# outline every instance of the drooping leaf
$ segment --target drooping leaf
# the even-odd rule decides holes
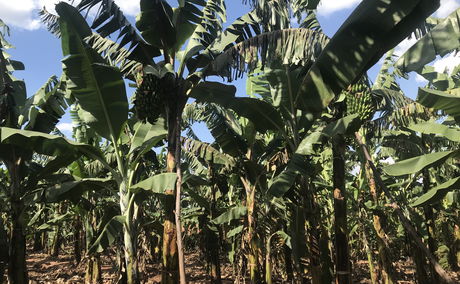
[[[250,73],[260,67],[264,67],[273,68],[279,66],[294,65],[309,66],[319,57],[323,49],[329,41],[328,37],[320,32],[308,29],[299,28],[295,29],[290,29],[278,30],[257,35],[228,47],[212,61],[205,71],[205,75],[219,75],[227,78],[231,80],[241,77],[245,73]]]
[[[210,208],[210,204],[209,200],[202,196],[196,191],[191,187],[187,187],[183,189],[198,205],[202,207],[206,210],[209,210]]]
[[[49,220],[45,223],[41,225],[37,228],[38,231],[42,231],[51,230],[56,226],[61,224],[65,221],[68,220],[71,215],[71,213],[69,212],[67,212],[63,214],[60,214]]]
[[[187,59],[187,67],[190,73],[194,73],[199,68],[207,67],[213,59],[214,59],[225,50],[237,43],[248,39],[253,36],[261,33],[260,20],[256,15],[255,11],[251,11],[235,20],[232,24],[227,27],[224,32],[220,33],[218,37],[202,52],[195,57]],[[205,75],[203,71],[199,71],[196,75],[203,78]]]
[[[39,132],[2,127],[0,129],[0,143],[17,146],[25,149],[29,149],[37,153],[50,156],[54,156],[71,155],[75,159],[83,155],[93,158],[98,158],[103,159],[102,155],[99,150],[89,145],[70,141],[60,136],[47,134]]]
[[[158,194],[164,194],[165,191],[169,189],[174,189],[176,185],[177,177],[177,173],[161,173],[163,174],[158,174],[148,178],[138,183],[131,186],[130,189],[133,191],[143,190],[151,192]]]
[[[446,113],[454,117],[460,117],[460,96],[450,94],[440,91],[431,89],[423,88],[419,88],[417,100],[419,103],[427,107],[442,110]]]
[[[318,114],[330,103],[332,99],[344,89],[361,77],[364,72],[373,65],[389,50],[394,47],[407,36],[421,23],[439,7],[439,1],[417,0],[402,1],[368,0],[361,3],[342,25],[330,41],[303,80],[299,93],[299,108]]]
[[[325,127],[308,135],[301,141],[295,153],[291,158],[286,167],[279,175],[275,177],[269,188],[269,194],[276,197],[282,196],[291,188],[294,183],[296,178],[299,174],[304,175],[308,175],[308,168],[305,156],[317,154],[316,153],[315,147],[320,144],[326,139],[339,135],[349,134],[354,131],[355,131],[361,122],[357,114],[347,116],[329,124]]]
[[[400,176],[404,175],[417,173],[423,169],[436,166],[442,163],[448,159],[454,156],[458,155],[458,151],[444,151],[442,152],[437,152],[423,155],[401,161],[398,162],[392,165],[387,166],[384,168],[384,172],[389,175],[394,176]]]
[[[137,61],[144,64],[153,64],[152,58],[161,55],[160,49],[149,44],[141,37],[136,29],[126,17],[123,12],[114,0],[82,0],[77,6],[78,9],[86,14],[94,15],[94,19],[91,28],[95,29],[103,37],[112,36],[116,36],[117,47],[126,48],[130,52],[126,59]],[[94,7],[98,11],[95,13],[91,13]]]
[[[432,188],[427,192],[415,200],[411,205],[413,207],[424,206],[432,204],[437,202],[441,200],[448,192],[456,189],[460,189],[460,177],[458,177],[449,180],[433,188]]]
[[[436,134],[455,142],[460,142],[460,129],[449,127],[449,126],[433,122],[425,122],[423,123],[415,124],[408,127],[411,130],[425,134]]]
[[[223,107],[231,109],[239,115],[245,117],[251,121],[259,132],[265,132],[268,130],[278,130],[284,128],[284,124],[278,112],[268,103],[258,99],[243,97],[235,97],[234,95],[236,90],[234,86],[230,86],[215,82],[202,82],[192,90],[189,95],[197,100],[197,102],[215,103]]]
[[[248,146],[242,135],[242,130],[235,115],[226,109],[214,104],[206,104],[204,111],[204,121],[217,143],[223,151],[225,153],[235,157],[239,157],[246,152]]]
[[[199,23],[193,24],[193,20],[187,21],[189,27],[194,27],[193,33],[186,38],[189,40],[183,52],[183,55],[181,59],[181,65],[178,73],[181,74],[188,59],[192,58],[205,49],[216,39],[222,30],[223,24],[226,20],[226,10],[225,1],[221,0],[210,0],[208,1],[203,1],[203,5],[205,3]],[[178,37],[178,42],[182,42],[181,38],[184,38],[188,35],[184,33]],[[177,32],[182,33],[181,27],[178,27]],[[188,31],[192,29],[188,28],[185,30]]]
[[[77,9],[68,4],[61,2],[56,6],[56,10],[60,16],[60,23],[62,38],[62,43],[64,71],[69,80],[68,87],[73,95],[77,100],[82,110],[81,117],[85,122],[96,130],[100,135],[109,140],[117,140],[121,132],[121,129],[128,117],[128,104],[124,82],[120,71],[115,67],[108,65],[106,61],[93,49],[84,43],[80,26],[75,26],[74,22],[67,20],[67,18],[78,19],[80,20],[75,22],[82,22],[86,23],[83,18],[79,13]]]
[[[236,236],[238,234],[243,231],[244,226],[242,225],[240,225],[228,231],[226,237],[229,238]]]
[[[183,145],[185,151],[189,152],[202,159],[213,164],[218,164],[230,167],[234,166],[236,162],[232,157],[220,152],[209,144],[204,142],[186,138]]]
[[[280,197],[284,195],[292,187],[295,182],[297,176],[302,175],[306,176],[309,174],[308,169],[308,164],[304,156],[299,154],[295,153],[290,159],[288,164],[284,170],[280,174],[276,176],[269,188],[268,193],[275,197]]]
[[[217,225],[231,222],[233,220],[237,220],[246,215],[247,211],[246,207],[242,206],[235,206],[228,209],[223,213],[219,216],[210,221]]]
[[[414,71],[421,72],[424,66],[434,60],[437,55],[443,56],[459,48],[460,46],[460,10],[459,8],[444,19],[428,32],[404,53],[397,62],[395,66],[403,72],[407,72]]]
[[[126,217],[118,215],[110,219],[104,227],[100,233],[98,237],[91,245],[88,250],[87,254],[99,253],[104,251],[108,247],[121,235],[124,222],[126,221]]]
[[[66,182],[49,187],[45,189],[44,202],[51,203],[60,202],[64,200],[77,201],[82,195],[84,193],[90,190],[97,190],[102,188],[106,188],[114,185],[112,180],[107,179],[93,178],[80,179],[82,180]]]
[[[140,0],[140,9],[141,11],[136,20],[136,26],[141,32],[142,36],[147,42],[156,47],[162,49],[170,49],[177,43],[176,30],[173,23],[173,10],[167,2],[163,0],[157,0],[153,1],[149,0]]]
[[[139,122],[133,127],[136,129],[134,135],[132,139],[131,147],[129,153],[140,149],[142,153],[144,150],[148,150],[160,141],[166,137],[167,131],[164,119],[161,118],[153,125],[149,123],[143,123]]]

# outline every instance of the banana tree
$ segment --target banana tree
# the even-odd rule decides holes
[[[115,167],[111,166],[108,161],[103,162],[118,185],[120,216],[113,218],[122,224],[123,230],[124,256],[128,283],[136,283],[140,281],[138,273],[136,248],[138,217],[140,202],[137,198],[139,192],[145,190],[163,194],[165,189],[174,188],[176,181],[176,173],[168,173],[149,177],[140,181],[137,173],[141,156],[165,137],[166,131],[162,125],[156,125],[138,123],[129,132],[128,117],[128,103],[122,75],[118,68],[110,66],[96,51],[87,45],[82,39],[92,32],[77,9],[65,3],[61,3],[56,6],[56,10],[60,16],[59,22],[64,56],[64,71],[68,78],[69,90],[80,107],[78,116],[91,128],[108,141],[115,157]],[[86,74],[82,78],[81,74]]]
[[[143,34],[144,40],[122,14],[113,1],[82,1],[78,6],[83,9],[88,9],[102,2],[103,7],[98,14],[93,26],[104,36],[112,33],[117,30],[121,31],[119,41],[121,46],[117,46],[102,38],[93,38],[93,44],[99,44],[100,51],[108,51],[107,56],[113,59],[124,67],[136,65],[135,62],[152,65],[152,57],[163,52],[165,63],[173,63],[178,55],[183,55],[181,64],[178,68],[178,77],[182,77],[186,65],[190,74],[207,65],[210,60],[217,59],[216,55],[228,48],[228,43],[237,42],[247,38],[240,32],[243,27],[252,27],[256,33],[260,30],[257,26],[258,21],[254,14],[249,14],[242,18],[247,22],[231,26],[235,33],[224,33],[209,49],[207,44],[214,41],[221,26],[216,29],[206,20],[210,18],[219,21],[223,5],[213,5],[213,1],[202,3],[204,20],[196,22],[197,18],[190,15],[201,15],[196,3],[180,2],[179,8],[174,13],[166,2],[160,1],[151,5],[143,2],[141,4],[142,13],[138,23],[139,29]],[[336,37],[339,44],[330,45],[330,51],[340,53],[343,58],[356,58],[347,54],[362,53],[358,60],[359,64],[345,64],[355,69],[341,74],[351,74],[352,78],[346,78],[340,83],[342,88],[352,81],[367,67],[390,47],[394,45],[410,32],[420,19],[429,14],[436,8],[437,2],[427,4],[422,1],[412,1],[404,6],[382,4],[390,13],[382,13],[375,9],[380,3],[375,1],[360,5],[358,10],[343,27]],[[355,21],[361,22],[360,15],[364,15],[363,10],[376,12],[366,19],[373,23],[376,17],[388,24],[384,29],[387,35],[385,39],[377,38],[366,32],[359,34],[355,42],[347,40],[351,48],[343,48],[340,44],[340,39],[354,34]],[[219,73],[215,69],[223,69],[228,70],[228,60],[233,60],[232,51],[219,58],[221,64],[214,64],[210,67],[206,67],[200,72],[188,77],[193,87],[203,75]],[[321,96],[315,97],[317,93],[313,92],[309,94],[299,92],[303,102],[313,97],[323,108],[331,98],[331,93],[322,92]],[[204,37],[211,40],[199,41],[191,40],[182,54],[176,47],[182,44],[190,34],[197,39]],[[156,22],[149,22],[146,16],[153,13],[164,20],[165,28],[161,28]],[[335,64],[327,51],[321,64],[327,68]],[[358,50],[362,42],[371,46],[364,51]],[[404,16],[397,19],[387,16],[397,12]],[[151,37],[158,28],[162,31],[157,38]],[[131,52],[119,47],[125,46],[129,43]],[[397,30],[405,31],[397,34],[391,32]],[[308,85],[311,76],[304,80]],[[188,14],[190,18],[178,16]],[[333,87],[334,92],[339,92],[338,88]],[[282,33],[270,35],[279,37]],[[239,70],[246,64],[239,64]],[[169,129],[178,129],[178,127],[169,127]],[[171,155],[175,148],[171,147]],[[218,7],[217,11],[210,8]],[[334,85],[332,81],[326,83]],[[110,18],[109,23],[104,21]],[[373,40],[368,40],[369,35]],[[175,210],[178,215],[180,210]],[[202,33],[202,29],[208,32]],[[304,87],[304,91],[310,88]],[[170,135],[171,138],[178,135]],[[269,59],[270,57],[260,56]],[[143,21],[142,14],[145,16]]]
[[[233,58],[229,55],[238,49],[232,45],[248,39],[253,35],[258,35],[262,31],[256,13],[252,12],[240,18],[224,32],[219,34],[222,29],[222,22],[225,18],[225,6],[223,1],[194,2],[180,1],[178,8],[173,11],[166,1],[151,2],[141,1],[141,13],[136,24],[138,29],[134,29],[122,14],[113,1],[82,1],[78,7],[82,10],[90,9],[99,3],[103,4],[101,12],[97,14],[93,26],[103,37],[117,30],[121,31],[119,45],[95,34],[88,41],[97,50],[106,54],[115,64],[119,64],[127,78],[137,78],[139,90],[136,100],[136,110],[140,118],[152,121],[159,115],[151,110],[160,110],[167,117],[169,134],[167,139],[170,146],[168,167],[169,171],[178,170],[179,159],[176,155],[177,139],[180,127],[177,119],[180,115],[187,99],[186,94],[194,88],[204,76],[215,74],[228,74]],[[301,53],[303,58],[309,58],[310,50],[303,51],[299,49],[290,48],[284,43],[296,38],[303,42],[312,41],[321,36],[314,32],[286,30],[282,32],[274,32],[261,35],[258,39],[257,49],[272,53],[279,47],[283,47],[285,61],[290,62]],[[176,261],[174,245],[177,241],[168,239],[176,234],[172,230],[180,225],[172,223],[172,206],[170,210],[165,225],[164,243],[166,248],[164,259],[165,270],[164,278],[174,275],[175,265]],[[142,107],[146,103],[141,93],[153,98],[149,101],[159,102],[160,106],[152,106],[143,111]],[[162,52],[164,60],[162,64],[155,64],[153,58]],[[273,44],[268,38],[278,38],[274,46],[266,49],[260,45]],[[248,45],[241,57],[252,58]],[[254,65],[250,62],[244,64],[241,60],[238,69]],[[147,77],[154,75],[154,84],[149,86]],[[110,27],[102,22],[113,15]],[[150,15],[163,19],[161,25],[156,20],[152,21]],[[139,73],[132,66],[144,66],[143,71]],[[180,208],[175,208],[177,222],[180,216]],[[189,74],[186,80],[182,78],[187,68]],[[260,57],[271,60],[271,56],[263,55]],[[87,29],[83,37],[91,36]],[[129,49],[121,48],[131,42]],[[175,66],[175,61],[180,62],[180,66]],[[175,198],[178,207],[180,198]],[[180,189],[175,194],[180,197]],[[178,249],[179,257],[183,250]],[[254,30],[248,34],[243,31]],[[150,112],[151,117],[144,115]],[[180,235],[180,230],[175,231]],[[225,50],[229,51],[221,55]],[[181,240],[178,235],[177,240]]]
[[[9,240],[9,253],[8,276],[9,281],[13,283],[27,283],[28,279],[25,259],[26,255],[25,246],[25,240],[27,216],[26,209],[34,203],[32,196],[37,185],[41,180],[46,179],[62,167],[66,166],[81,155],[85,155],[94,158],[100,158],[100,152],[88,145],[69,141],[59,136],[47,134],[55,129],[56,124],[64,113],[67,106],[64,99],[66,88],[65,83],[53,77],[33,96],[26,100],[25,83],[16,79],[12,76],[11,71],[24,69],[22,63],[5,58],[3,49],[0,53],[1,85],[2,89],[1,108],[2,113],[0,135],[1,159],[8,171],[9,178],[8,189],[8,202],[11,209],[10,221],[12,228]],[[1,46],[6,48],[10,46],[1,33]],[[47,157],[39,163],[34,159],[37,154]]]

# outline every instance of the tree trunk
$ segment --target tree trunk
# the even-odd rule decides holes
[[[89,258],[87,264],[85,274],[85,284],[95,284],[102,283],[100,259],[98,255]]]
[[[437,245],[435,240],[433,237],[435,233],[435,221],[433,209],[431,206],[424,206],[423,209],[428,238],[428,247],[431,252],[434,256],[437,250]],[[423,188],[424,194],[430,190],[430,178],[428,170],[424,169],[423,172]],[[436,272],[435,271],[434,267],[430,262],[430,273],[432,277],[432,282],[436,282],[436,283],[440,282]]]
[[[42,250],[43,250],[43,236],[42,238],[43,232],[37,231],[38,232],[34,232],[33,243],[33,250],[34,252],[38,252]]]
[[[292,250],[286,244],[282,247],[284,247],[283,251],[284,255],[284,260],[286,272],[286,277],[287,277],[286,281],[288,282],[292,282],[293,278],[292,258]],[[287,227],[288,226],[284,225],[284,231],[287,232]]]
[[[321,261],[321,284],[329,284],[333,282],[333,264],[331,256],[331,242],[327,231],[324,225],[320,223],[320,238],[319,245]]]
[[[458,271],[458,267],[460,267],[460,229],[459,225],[455,224],[454,227],[454,246],[453,250],[454,250],[456,265]]]
[[[136,250],[136,244],[137,238],[132,236],[133,232],[129,230],[125,224],[123,228],[124,240],[124,250],[126,266],[127,284],[139,284],[138,266]]]
[[[347,209],[345,187],[345,151],[346,145],[343,136],[337,136],[333,142],[333,165],[334,207],[334,214],[335,220],[334,224],[335,240],[336,272],[336,284],[351,284],[351,270],[348,239],[347,218]]]
[[[363,227],[362,234],[362,239],[364,247],[365,248],[367,257],[369,270],[370,278],[372,284],[377,284],[378,282],[377,275],[375,269],[373,260],[373,256],[371,248],[370,249],[365,229],[365,227]]]
[[[55,231],[54,238],[53,236],[53,241],[51,251],[51,255],[54,257],[58,257],[59,255],[62,242],[61,229],[61,225],[58,225]]]
[[[417,281],[418,284],[427,284],[432,283],[426,270],[426,259],[424,256],[417,247],[412,240],[410,241],[413,255],[412,255],[416,268],[416,273],[415,273]],[[410,235],[407,239],[411,239]]]
[[[26,261],[26,246],[24,219],[23,215],[24,205],[22,201],[17,201],[12,204],[12,228],[11,236],[9,244],[9,263],[8,272],[9,282],[13,284],[17,284],[28,283],[28,279]]]
[[[28,276],[26,262],[26,247],[25,228],[24,211],[25,207],[22,199],[23,191],[20,186],[21,178],[19,174],[20,159],[17,159],[14,164],[8,164],[8,170],[10,174],[11,182],[10,190],[11,202],[11,211],[12,229],[9,244],[9,254],[8,277],[8,281],[13,284],[24,284],[28,283]]]
[[[255,200],[255,188],[251,187],[251,189],[246,192],[247,196],[246,200],[248,224],[248,232],[247,239],[249,246],[248,264],[248,268],[250,273],[250,283],[258,283],[260,275],[259,273],[258,256],[259,251],[256,238],[256,218],[254,210]]]
[[[388,237],[383,228],[380,216],[376,214],[373,214],[373,224],[377,237],[378,250],[379,264],[379,268],[381,269],[382,279],[384,284],[391,284],[395,283],[395,272],[392,264],[391,257],[391,251],[389,247],[389,242]],[[364,167],[371,195],[375,206],[379,206],[379,193],[377,190],[374,177],[371,169],[367,160]]]
[[[292,238],[291,242],[292,246],[292,250],[293,262],[295,266],[294,282],[299,283],[303,283],[307,281],[306,277],[306,273],[308,268],[303,260],[307,257],[307,247],[305,233],[305,211],[303,206],[299,206],[294,204],[292,210],[291,215],[290,226],[289,231]]]
[[[321,284],[321,253],[319,245],[320,240],[320,236],[319,221],[321,218],[315,198],[314,193],[314,187],[312,184],[309,189],[305,185],[305,190],[302,194],[307,199],[303,202],[308,206],[307,214],[306,218],[309,225],[308,228],[308,234],[310,254],[309,253],[310,262],[311,280],[312,284]],[[306,185],[306,181],[302,182]]]
[[[176,238],[177,236],[176,231],[176,227],[174,221],[174,194],[172,190],[166,192],[164,200],[165,214],[164,226],[163,235],[162,258],[163,258],[162,284],[174,284],[178,283],[179,278],[178,271],[178,262],[177,249]]]
[[[9,254],[8,237],[7,232],[6,232],[2,218],[0,218],[0,283],[3,283],[5,270],[7,266],[9,258]]]
[[[268,284],[272,284],[272,272],[271,253],[271,237],[267,237],[266,243],[266,247],[265,266],[265,283]]]
[[[74,221],[74,234],[73,251],[74,257],[78,265],[79,262],[80,264],[81,258],[81,238],[82,224],[79,216],[76,216],[75,220]]]
[[[121,184],[119,189],[120,199],[120,207],[122,216],[126,216],[126,220],[123,224],[123,241],[124,257],[126,269],[126,278],[128,284],[135,284],[139,283],[138,267],[137,256],[137,237],[134,220],[135,210],[135,204],[130,204],[132,197],[133,199],[132,193],[129,192],[127,186],[127,181],[123,180]]]
[[[207,255],[208,255],[210,265],[211,283],[214,284],[221,284],[221,274],[219,254],[219,247],[220,241],[218,232],[213,230],[206,225],[206,244],[209,248]],[[213,219],[216,217],[216,185],[211,185],[211,193],[210,218]]]
[[[175,189],[165,190],[164,207],[164,222],[162,254],[163,259],[162,284],[175,284],[179,282],[177,243],[177,238],[174,209],[175,205]],[[178,127],[176,119],[176,113],[177,109],[174,107],[169,107],[170,113],[168,113],[168,141],[167,166],[167,172],[174,172],[176,168],[175,164],[176,160],[176,143],[181,143],[177,141],[176,132],[176,128]]]
[[[176,137],[176,149],[175,162],[177,178],[176,188],[175,205],[175,222],[176,226],[178,259],[179,268],[180,284],[186,284],[185,263],[184,252],[182,238],[181,211],[181,199],[182,181],[181,158],[181,130],[182,112],[183,106],[178,106],[176,117],[175,133]]]

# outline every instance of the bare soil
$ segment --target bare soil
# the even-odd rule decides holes
[[[42,284],[83,283],[85,268],[85,261],[83,260],[80,264],[76,264],[72,256],[64,253],[60,257],[55,257],[42,253],[35,253],[29,252],[29,256],[27,261],[28,265],[30,282],[32,284]],[[197,253],[186,253],[186,271],[189,283],[209,283],[205,263],[201,256]],[[399,281],[396,283],[405,284],[416,283],[415,278],[415,269],[411,261],[401,261],[395,264],[398,274]],[[102,271],[103,283],[114,283],[116,272],[116,259],[105,255],[102,259]],[[354,283],[370,283],[367,261],[360,261],[353,264],[354,270]],[[159,264],[147,264],[143,277],[145,283],[160,283],[161,277]],[[233,283],[232,268],[230,264],[227,263],[222,265],[222,275],[223,283]],[[460,276],[457,272],[450,275],[460,284]],[[274,283],[282,283],[282,281],[277,281]]]

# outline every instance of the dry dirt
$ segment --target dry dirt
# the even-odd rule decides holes
[[[28,259],[29,278],[32,284],[42,284],[79,283],[83,283],[84,272],[85,268],[84,261],[77,265],[71,256],[64,254],[58,257],[53,257],[43,253],[30,253]],[[186,271],[189,283],[209,283],[204,262],[198,253],[188,253],[186,256]],[[396,283],[403,284],[415,283],[415,271],[413,265],[409,262],[400,262],[395,263],[400,279],[402,279]],[[102,271],[103,283],[113,283],[115,276],[115,259],[104,255],[103,259]],[[354,283],[370,283],[366,261],[360,261],[354,264]],[[141,278],[145,279],[145,283],[159,283],[161,278],[158,264],[147,264],[145,275]],[[222,264],[222,275],[223,283],[233,283],[231,266],[228,264]],[[456,274],[451,274],[456,280],[460,284],[460,275]],[[276,283],[283,283],[279,281]]]

